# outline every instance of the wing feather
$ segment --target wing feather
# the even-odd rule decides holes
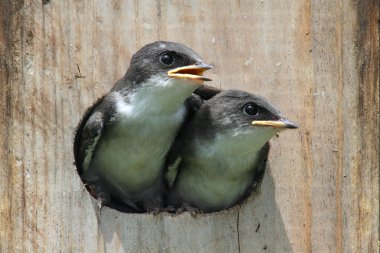
[[[99,106],[103,101],[105,97],[102,97],[92,106],[86,111],[75,132],[74,147],[74,152],[75,164],[77,168],[79,175],[83,175],[83,173],[88,169],[88,164],[92,158],[92,153],[96,146],[98,141],[102,134],[104,126],[104,116],[103,112],[99,110]]]

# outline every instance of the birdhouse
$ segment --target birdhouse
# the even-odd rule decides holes
[[[379,222],[379,4],[375,1],[262,1],[126,1],[59,1],[55,0],[31,1],[0,1],[0,144],[0,252],[280,252],[378,252]],[[86,191],[73,163],[73,145],[75,129],[86,109],[111,89],[116,81],[123,76],[133,54],[144,45],[158,40],[175,41],[189,46],[215,67],[207,75],[214,80],[208,85],[223,89],[237,89],[258,94],[269,99],[288,117],[299,123],[299,130],[282,132],[272,140],[266,169],[259,190],[240,204],[226,210],[204,214],[140,213],[126,213],[107,207],[99,209],[97,201]]]

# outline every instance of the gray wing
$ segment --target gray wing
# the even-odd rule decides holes
[[[102,97],[92,106],[86,111],[75,132],[74,147],[74,152],[75,164],[77,168],[79,175],[83,176],[84,172],[88,169],[88,164],[92,157],[92,151],[96,146],[97,142],[101,136],[104,126],[104,116],[103,112],[99,110],[99,106],[103,101],[105,97]]]
[[[253,193],[254,194],[258,192],[265,173],[270,147],[270,143],[268,141],[261,149],[258,155],[259,158],[253,166],[254,166],[251,180],[250,185],[240,201],[243,200],[247,197]]]
[[[79,175],[86,188],[92,196],[98,200],[103,204],[110,204],[110,196],[103,184],[102,180],[95,175],[89,174],[88,171],[96,146],[103,133],[105,118],[102,109],[102,104],[104,100],[104,97],[102,97],[86,111],[75,132],[74,147],[74,152],[75,164]]]
[[[164,179],[166,184],[168,188],[172,188],[173,185],[178,174],[178,169],[180,164],[182,160],[182,157],[178,155],[175,160],[175,161],[167,165],[167,167],[166,171],[164,175]]]

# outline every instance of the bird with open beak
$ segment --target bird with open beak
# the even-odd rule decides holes
[[[160,41],[146,45],[133,55],[129,68],[123,78],[117,82],[111,91],[103,97],[88,110],[77,128],[74,145],[75,162],[81,177],[93,195],[100,201],[101,205],[106,204],[128,212],[139,212],[159,210],[162,206],[164,186],[162,177],[165,159],[177,133],[187,114],[187,109],[184,103],[187,98],[206,81],[211,80],[202,74],[212,67],[203,61],[199,55],[189,48],[178,43]]]
[[[220,93],[209,100],[205,101],[193,118],[186,124],[179,134],[168,156],[167,169],[165,177],[170,190],[168,197],[168,206],[185,210],[198,210],[204,212],[212,212],[227,209],[233,206],[249,195],[253,185],[262,177],[269,149],[268,141],[281,130],[299,127],[294,123],[288,120],[264,98],[246,92],[234,90],[229,90]]]

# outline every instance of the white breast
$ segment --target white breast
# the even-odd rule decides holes
[[[98,142],[97,152],[92,163],[99,172],[118,183],[118,185],[131,192],[137,192],[155,183],[161,174],[166,155],[175,137],[179,127],[183,121],[186,111],[183,103],[187,96],[189,96],[194,88],[182,87],[174,86],[169,89],[164,84],[153,89],[147,84],[145,89],[140,89],[140,91],[129,97],[127,101],[118,94],[114,94],[117,100],[115,117],[113,126],[108,130],[108,134]]]
[[[257,135],[251,131],[244,133],[237,130],[229,133],[219,134],[212,140],[197,140],[192,143],[197,143],[195,147],[196,153],[191,157],[184,157],[183,165],[177,187],[180,194],[187,200],[192,203],[196,203],[200,207],[210,208],[210,207],[223,209],[228,207],[244,194],[251,180],[252,170],[257,159],[258,152],[265,143],[270,137],[263,135]]]

